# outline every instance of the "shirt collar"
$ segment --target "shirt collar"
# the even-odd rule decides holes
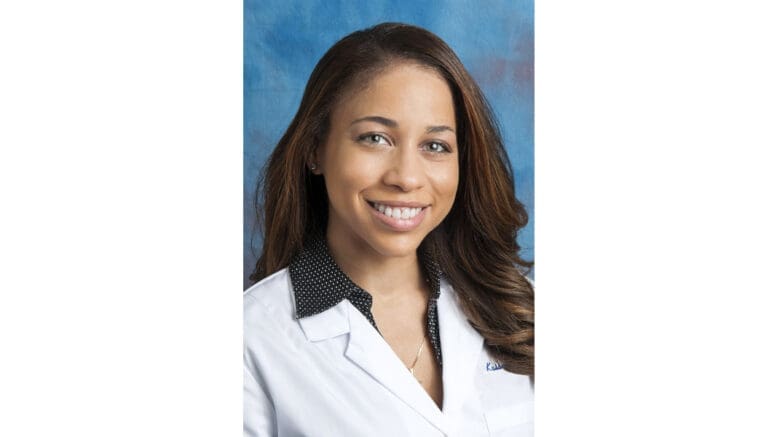
[[[370,294],[354,283],[339,267],[335,262],[329,251],[325,238],[318,234],[308,242],[300,252],[293,259],[289,267],[289,271],[295,297],[296,315],[298,319],[321,313],[335,306],[344,299],[350,300],[356,296],[372,298]],[[440,294],[441,271],[431,252],[422,248],[418,252],[422,268],[430,287],[432,301],[436,300]]]

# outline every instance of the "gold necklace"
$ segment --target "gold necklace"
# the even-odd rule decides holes
[[[416,378],[416,379],[419,383],[423,383],[422,382],[415,374],[415,368],[418,361],[420,357],[421,352],[425,343],[426,338],[426,334],[425,333],[420,345],[419,346],[417,354],[411,366],[411,367],[408,368],[412,376]]]

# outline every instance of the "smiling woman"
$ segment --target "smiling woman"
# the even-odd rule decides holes
[[[533,287],[521,272],[531,264],[518,257],[517,231],[527,223],[526,211],[514,196],[512,175],[493,117],[480,90],[447,44],[431,33],[415,26],[387,23],[348,35],[332,47],[317,64],[308,82],[299,110],[270,158],[257,193],[264,216],[264,247],[252,279],[260,281],[244,293],[245,378],[244,427],[246,435],[531,435],[533,402]]]
[[[314,156],[319,163],[314,173],[324,177],[329,203],[329,218],[327,230],[327,240],[338,264],[351,264],[347,260],[382,264],[385,258],[405,258],[409,269],[415,264],[416,251],[425,237],[441,223],[453,205],[458,182],[458,160],[455,131],[448,126],[455,126],[455,115],[452,95],[446,82],[435,72],[412,63],[397,63],[372,79],[366,88],[343,98],[332,113],[328,138]]]

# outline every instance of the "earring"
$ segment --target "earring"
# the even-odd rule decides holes
[[[315,171],[317,169],[317,165],[315,163],[311,163],[310,165],[310,169],[311,171]]]

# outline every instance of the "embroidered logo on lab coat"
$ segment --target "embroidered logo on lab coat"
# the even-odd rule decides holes
[[[486,371],[490,371],[488,372],[499,370],[503,368],[503,365],[498,363],[493,363],[489,361],[486,364]]]

